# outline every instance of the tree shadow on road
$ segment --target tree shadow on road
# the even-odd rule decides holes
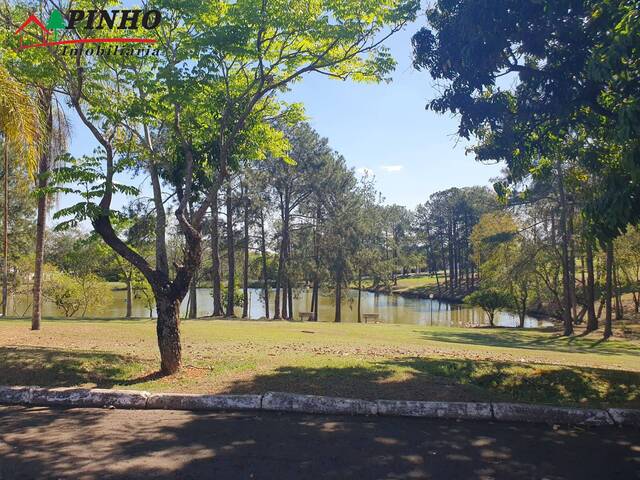
[[[69,410],[21,409],[12,411],[0,410],[0,452],[0,478],[8,478],[232,478],[236,479],[397,478],[529,479],[534,478],[634,478],[640,455],[634,448],[640,443],[640,432],[614,428],[587,429],[555,428],[543,425],[395,418],[303,415],[268,413],[207,413],[73,409]]]

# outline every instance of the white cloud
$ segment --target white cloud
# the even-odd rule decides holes
[[[386,172],[398,172],[404,169],[403,165],[383,165],[379,168],[382,170]]]

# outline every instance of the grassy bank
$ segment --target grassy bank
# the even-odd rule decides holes
[[[438,282],[435,276],[420,274],[397,278],[396,284],[387,289],[383,287],[379,287],[375,289],[370,281],[363,282],[363,288],[372,291],[382,291],[412,297],[429,298],[431,297],[453,302],[462,302],[462,299],[471,291],[463,285],[451,292],[444,292],[444,277],[439,277],[441,289],[438,289]]]
[[[231,393],[263,392],[267,390],[371,398],[450,400],[486,400],[640,407],[640,341],[626,339],[600,340],[601,333],[566,339],[550,331],[445,328],[402,325],[235,321],[185,321],[182,328],[185,369],[177,375],[163,378],[156,374],[158,360],[154,323],[148,320],[64,321],[45,321],[41,332],[30,332],[28,321],[3,319],[0,323],[0,384],[34,384],[46,386],[89,386],[133,388],[160,391]]]

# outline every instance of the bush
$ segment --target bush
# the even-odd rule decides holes
[[[71,317],[76,314],[78,310],[82,307],[82,291],[79,284],[69,275],[61,271],[52,269],[43,288],[43,296],[49,300],[59,309],[63,312],[65,317]]]
[[[65,317],[71,317],[81,310],[84,318],[89,307],[98,308],[107,304],[111,299],[111,291],[109,285],[101,280],[95,274],[89,274],[78,276],[72,276],[51,266],[48,273],[43,290],[43,296],[54,304],[59,309],[62,311]]]

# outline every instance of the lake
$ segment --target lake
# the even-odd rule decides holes
[[[412,298],[391,294],[366,292],[362,291],[362,313],[379,313],[379,322],[386,323],[467,327],[489,325],[482,309],[433,299]],[[87,317],[112,318],[124,317],[126,310],[126,291],[112,291],[112,299],[106,307],[88,310]],[[345,290],[342,305],[342,321],[347,322],[357,322],[357,290]],[[294,318],[298,319],[301,311],[306,312],[310,311],[311,299],[311,289],[299,289],[294,292]],[[264,302],[259,289],[249,289],[250,318],[256,319],[264,316]],[[333,295],[321,295],[319,302],[319,321],[333,321],[335,304]],[[206,288],[198,288],[198,316],[203,317],[211,314],[213,302],[211,290]],[[30,313],[28,296],[16,296],[9,304],[9,315],[23,315],[25,310]],[[494,323],[499,326],[512,327],[518,325],[518,316],[509,312],[498,312]],[[133,313],[134,317],[149,317],[149,312],[142,301],[134,300]],[[525,328],[535,328],[553,325],[548,321],[527,317],[525,321]],[[43,316],[60,316],[61,312],[49,302],[44,301]],[[273,314],[273,291],[270,295],[270,313]],[[182,305],[182,312],[186,312],[186,298]],[[236,315],[241,315],[241,308],[236,308]]]

